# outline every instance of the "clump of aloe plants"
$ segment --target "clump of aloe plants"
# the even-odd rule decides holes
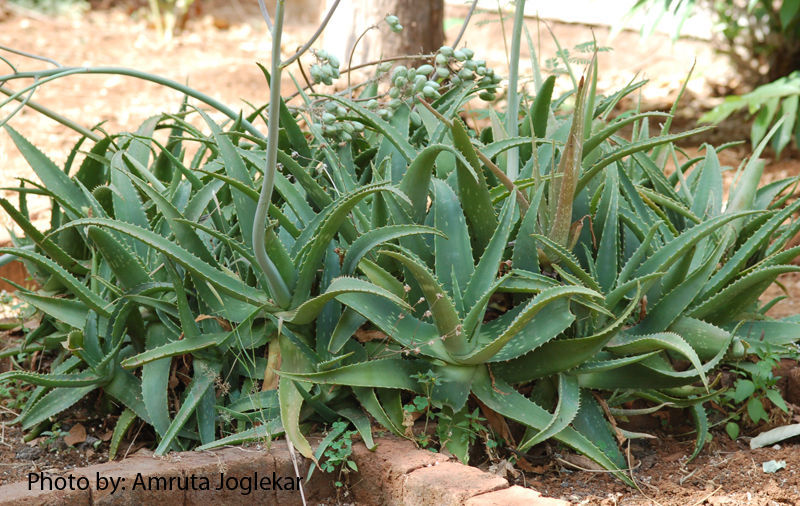
[[[49,373],[14,371],[0,374],[0,381],[21,380],[37,386],[17,420],[26,430],[43,430],[53,417],[85,397],[99,393],[122,406],[113,441],[118,442],[137,419],[153,428],[161,454],[175,448],[207,448],[284,434],[307,457],[315,455],[301,430],[346,419],[372,448],[372,421],[403,437],[415,437],[410,411],[438,421],[439,444],[466,462],[481,426],[479,416],[521,424],[523,437],[505,442],[521,453],[550,438],[579,451],[630,484],[619,442],[639,435],[612,428],[609,416],[625,417],[629,400],[646,404],[649,412],[665,406],[690,408],[698,428],[695,456],[705,443],[708,421],[702,404],[717,394],[715,368],[767,346],[789,346],[800,334],[796,320],[770,320],[758,298],[800,251],[784,248],[800,228],[791,218],[800,206],[790,195],[796,177],[760,187],[760,147],[742,168],[726,201],[715,147],[665,175],[666,159],[676,159],[673,142],[694,133],[669,134],[669,114],[633,111],[611,118],[617,103],[644,83],[637,83],[605,98],[597,93],[597,61],[593,59],[568,94],[554,98],[555,78],[536,76],[533,96],[517,93],[518,71],[509,69],[508,110],[490,110],[488,125],[463,114],[470,99],[496,93],[496,76],[464,49],[442,48],[428,65],[391,71],[387,106],[374,82],[359,94],[301,95],[302,106],[292,108],[281,99],[280,74],[299,54],[284,60],[279,52],[284,3],[279,0],[272,25],[273,47],[266,135],[256,126],[261,110],[243,116],[180,84],[126,69],[57,69],[0,76],[0,80],[108,72],[150,79],[181,90],[231,118],[222,126],[191,106],[147,120],[136,132],[104,136],[49,113],[86,135],[62,169],[10,127],[6,129],[39,178],[19,187],[20,206],[1,199],[0,204],[25,233],[2,253],[23,260],[41,287],[18,295],[42,314],[42,323],[19,348],[35,346],[54,356]],[[53,226],[42,234],[31,225],[24,202],[31,191],[53,200]],[[519,1],[511,46],[517,57],[523,28]],[[76,170],[78,149],[87,139],[94,143]],[[455,75],[438,72],[456,62],[464,63]],[[659,133],[651,132],[654,118],[667,121]],[[10,97],[42,109],[19,92]],[[200,116],[204,129],[192,125],[190,115]],[[317,50],[325,65],[339,63]],[[632,124],[632,139],[617,135]]]

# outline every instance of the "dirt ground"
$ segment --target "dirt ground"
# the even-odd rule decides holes
[[[267,63],[270,43],[255,2],[203,1],[204,13],[189,22],[187,31],[164,44],[141,15],[123,10],[98,10],[77,18],[53,18],[14,11],[0,16],[0,45],[52,58],[64,65],[103,65],[132,67],[186,83],[236,108],[249,109],[244,101],[259,105],[267,100],[267,88],[255,62]],[[693,439],[667,437],[631,446],[631,456],[640,490],[633,490],[601,472],[581,471],[548,453],[541,459],[541,474],[529,473],[523,481],[545,494],[564,498],[575,504],[800,504],[800,448],[794,445],[751,451],[744,441],[734,443],[722,432],[714,432],[714,439],[696,461],[686,463]],[[668,109],[694,60],[697,64],[675,123],[681,127],[692,128],[694,119],[738,85],[729,67],[703,41],[685,40],[672,44],[667,37],[655,35],[642,43],[636,33],[624,32],[609,42],[607,28],[551,22],[550,27],[563,47],[570,48],[596,37],[600,45],[613,45],[614,51],[600,53],[599,91],[612,92],[639,76],[651,79],[641,98],[648,108]],[[148,116],[177,108],[182,96],[149,83],[116,76],[74,76],[42,86],[33,99],[88,127],[103,122],[107,131],[133,130]],[[41,436],[30,444],[23,442],[19,428],[0,425],[0,484],[19,479],[32,470],[60,469],[101,461],[107,451],[107,428],[102,423],[86,428],[87,435],[101,440],[97,447],[67,448],[60,436]],[[10,123],[60,165],[79,136],[33,111],[23,110]],[[505,50],[497,15],[478,12],[463,40],[503,74]],[[0,187],[15,186],[17,178],[34,176],[5,133],[0,132]],[[772,310],[774,317],[800,313],[800,275],[792,274],[780,278],[790,297]],[[800,166],[794,152],[786,152],[780,161],[768,161],[766,180],[800,174]],[[556,49],[544,25],[529,19],[528,25],[542,59],[553,57]],[[314,30],[314,25],[289,22],[283,45],[287,55]],[[719,128],[716,137],[705,136],[686,148],[690,154],[707,138],[717,143],[746,137],[739,124]],[[447,7],[448,39],[454,39],[466,9]],[[50,214],[44,201],[30,200],[34,216],[44,227]],[[736,167],[748,151],[744,148],[724,153],[722,163]],[[761,463],[772,460],[785,460],[788,466],[774,474],[763,473]],[[0,52],[24,69],[44,68],[45,64]],[[523,47],[522,76],[530,75],[529,51]],[[785,293],[777,284],[765,295],[765,301]],[[0,422],[12,419],[8,409],[0,407]],[[0,215],[0,226],[11,226],[7,218]],[[13,192],[0,192],[9,199]]]

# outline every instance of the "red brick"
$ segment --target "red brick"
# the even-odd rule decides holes
[[[563,500],[552,498],[542,497],[540,493],[532,489],[521,487],[516,485],[508,488],[480,495],[474,496],[466,501],[465,506],[569,506],[569,502]]]
[[[506,480],[498,476],[483,472],[478,469],[457,463],[445,462],[429,467],[424,467],[412,472],[406,476],[403,486],[403,494],[402,503],[412,505],[460,505],[473,496],[507,488],[508,484]]]

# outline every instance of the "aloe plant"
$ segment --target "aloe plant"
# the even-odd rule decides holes
[[[20,297],[43,314],[42,324],[25,341],[56,356],[48,375],[15,370],[1,375],[0,380],[20,379],[38,386],[17,420],[31,430],[99,388],[124,406],[113,439],[117,444],[136,418],[152,426],[159,440],[157,453],[197,445],[207,448],[285,434],[303,455],[315,458],[302,430],[312,424],[347,419],[373,447],[369,416],[400,436],[408,436],[401,406],[408,395],[426,396],[439,417],[445,448],[467,461],[474,408],[501,415],[526,427],[517,452],[551,438],[578,450],[630,484],[617,438],[638,435],[613,431],[606,415],[626,416],[625,402],[640,398],[651,411],[666,406],[691,408],[698,430],[695,456],[703,446],[708,423],[702,404],[715,395],[714,369],[751,351],[791,345],[799,336],[797,320],[771,320],[757,304],[759,295],[781,273],[798,269],[788,264],[799,250],[785,248],[800,226],[790,220],[800,204],[789,196],[796,177],[758,188],[762,167],[758,157],[770,134],[743,168],[727,202],[723,198],[721,170],[714,147],[665,176],[665,156],[674,156],[673,141],[693,134],[650,133],[649,120],[670,115],[633,111],[608,120],[618,100],[642,86],[638,82],[606,98],[597,94],[597,60],[593,59],[571,92],[554,98],[554,76],[543,80],[529,105],[523,93],[520,114],[490,112],[488,126],[471,129],[460,117],[473,96],[493,100],[498,78],[467,50],[443,47],[433,58],[441,73],[431,65],[388,73],[395,92],[380,100],[373,81],[355,98],[353,90],[331,95],[309,95],[299,88],[303,108],[291,108],[280,98],[280,69],[298,56],[280,59],[282,2],[278,2],[273,31],[272,84],[265,137],[256,126],[261,108],[244,117],[192,90],[186,92],[223,112],[231,121],[223,126],[184,104],[178,114],[151,117],[135,132],[105,137],[64,120],[95,143],[77,170],[71,169],[82,141],[61,169],[11,127],[5,128],[40,179],[19,187],[20,205],[0,204],[26,235],[0,253],[22,259],[42,288],[20,291]],[[53,201],[53,222],[45,234],[34,229],[26,212],[25,195],[35,192]],[[366,329],[382,339],[361,342],[353,337]],[[60,77],[79,70],[58,69],[34,75]],[[157,128],[171,131],[165,145],[153,138]],[[207,134],[186,119],[193,113],[203,121]],[[628,124],[635,128],[631,140],[616,135]]]

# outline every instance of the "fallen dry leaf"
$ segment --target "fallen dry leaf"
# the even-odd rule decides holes
[[[64,438],[64,442],[69,446],[73,446],[80,443],[85,442],[87,435],[85,427],[79,423],[73,426],[70,430],[68,434]]]

